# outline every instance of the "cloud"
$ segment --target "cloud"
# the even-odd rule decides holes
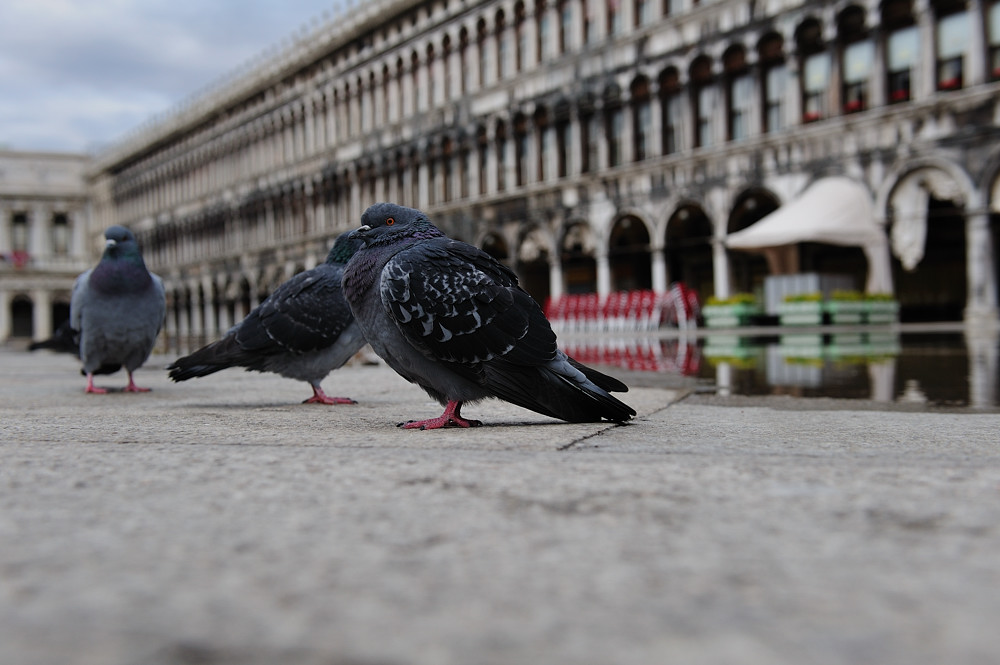
[[[215,82],[292,33],[331,5],[331,0],[305,0],[277,3],[260,0],[217,0],[209,3],[202,0],[3,0],[0,13],[0,144],[14,149],[80,151],[124,137],[129,130]]]

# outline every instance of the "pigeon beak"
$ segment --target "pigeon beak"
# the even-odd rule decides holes
[[[367,234],[372,228],[368,225],[364,225],[351,232],[348,236],[348,240],[361,240],[367,245],[369,239]]]
[[[113,239],[107,239],[105,244],[106,248],[111,248],[117,245],[117,241]]]

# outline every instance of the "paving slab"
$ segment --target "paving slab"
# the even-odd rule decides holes
[[[467,406],[463,414],[486,422],[480,429],[424,432],[397,429],[395,422],[438,415],[441,407],[385,367],[356,364],[334,373],[323,384],[328,393],[358,399],[354,406],[301,405],[311,391],[301,382],[236,370],[172,385],[162,368],[171,360],[155,356],[136,376],[152,393],[86,395],[75,358],[5,349],[0,357],[0,662],[10,665],[90,664],[291,663],[337,665],[566,663],[988,663],[1000,660],[1000,414],[810,408],[809,400],[746,403],[706,400],[647,381],[623,397],[640,413],[630,425],[566,424],[496,401]],[[98,386],[122,387],[125,375],[98,378]]]

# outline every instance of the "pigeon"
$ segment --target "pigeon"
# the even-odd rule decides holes
[[[68,318],[58,326],[51,337],[40,341],[34,342],[29,345],[28,350],[32,351],[45,349],[61,353],[69,353],[73,354],[78,358],[80,357],[79,346],[79,335],[71,326]]]
[[[344,293],[373,350],[402,377],[419,386],[446,408],[440,417],[400,423],[399,427],[421,429],[479,426],[481,422],[461,417],[462,404],[495,397],[544,415],[570,422],[626,422],[637,413],[609,393],[628,391],[626,384],[573,360],[557,347],[556,336],[538,304],[519,285],[515,273],[479,248],[447,237],[423,212],[391,203],[375,203],[362,214],[362,225],[349,236],[365,242],[344,270]]]
[[[341,282],[344,266],[361,244],[344,233],[336,239],[324,263],[294,276],[282,284],[241,322],[229,330],[223,338],[177,360],[167,368],[171,379],[177,382],[204,376],[231,367],[243,367],[248,371],[268,372],[308,382],[314,395],[303,403],[336,404],[352,404],[357,402],[348,398],[327,396],[319,384],[332,371],[342,366],[365,345],[365,339],[342,293]]]
[[[87,379],[86,392],[102,394],[108,391],[93,385],[94,374],[112,373],[124,366],[128,374],[127,392],[148,392],[149,388],[140,388],[134,383],[133,372],[148,359],[165,318],[166,304],[165,291],[160,277],[148,271],[133,233],[125,227],[116,225],[105,230],[106,245],[101,259],[95,267],[81,274],[75,282],[70,305],[70,328],[77,333],[78,352]]]

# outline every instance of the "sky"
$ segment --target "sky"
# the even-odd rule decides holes
[[[242,65],[287,42],[301,31],[337,11],[340,0],[0,0],[0,149],[32,151],[96,153],[124,139],[131,130],[176,107],[181,102],[237,70]]]

